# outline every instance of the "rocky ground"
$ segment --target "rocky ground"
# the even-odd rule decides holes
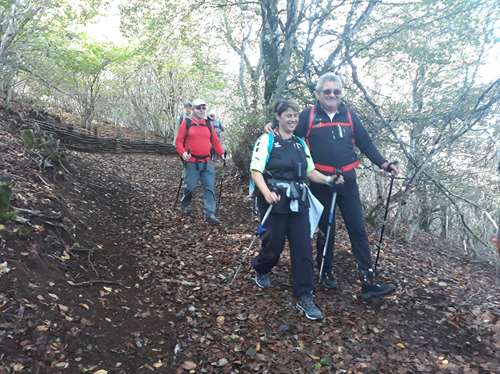
[[[382,259],[382,278],[396,280],[398,291],[383,301],[363,303],[358,296],[360,288],[344,227],[339,228],[338,253],[335,260],[341,288],[333,291],[317,290],[317,301],[326,316],[322,322],[310,322],[294,310],[290,284],[289,259],[286,254],[272,274],[274,288],[260,291],[253,283],[251,270],[247,262],[234,284],[228,283],[256,227],[241,183],[229,166],[225,169],[218,163],[219,176],[224,174],[222,201],[219,212],[222,226],[208,226],[203,219],[199,199],[192,217],[183,216],[174,204],[181,167],[175,157],[135,155],[101,155],[66,152],[63,166],[41,170],[32,153],[25,149],[18,135],[23,124],[17,115],[2,111],[0,117],[0,174],[12,178],[12,205],[18,208],[18,222],[0,225],[0,263],[6,261],[10,271],[0,271],[0,373],[146,373],[150,372],[237,373],[381,373],[449,372],[454,373],[499,373],[500,323],[500,289],[494,266],[470,261],[445,244],[423,234],[411,245],[399,239],[388,239]]]

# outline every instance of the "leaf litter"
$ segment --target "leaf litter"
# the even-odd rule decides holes
[[[257,225],[234,170],[226,170],[223,203],[219,210],[222,226],[209,226],[203,221],[200,197],[196,199],[192,217],[183,216],[173,204],[180,172],[180,164],[175,157],[136,155],[98,155],[67,152],[66,167],[70,173],[41,172],[23,151],[18,139],[5,129],[19,125],[15,116],[1,112],[0,147],[3,153],[0,169],[13,179],[13,206],[41,212],[42,217],[25,215],[30,224],[7,223],[0,232],[0,262],[7,262],[10,271],[0,274],[0,373],[19,372],[88,372],[92,373],[173,372],[239,373],[422,372],[496,372],[500,336],[499,288],[492,265],[471,262],[445,244],[423,234],[413,243],[404,243],[401,238],[388,239],[382,259],[382,278],[398,281],[398,292],[382,302],[365,304],[358,296],[360,287],[344,226],[339,225],[335,263],[341,287],[335,291],[317,290],[317,301],[327,318],[320,322],[308,321],[294,310],[290,284],[289,259],[287,252],[272,273],[273,289],[262,291],[254,286],[248,262],[230,288],[228,282]]]

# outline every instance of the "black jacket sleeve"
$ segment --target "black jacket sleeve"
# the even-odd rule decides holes
[[[308,129],[309,125],[309,116],[311,108],[309,108],[302,111],[299,116],[299,121],[297,127],[294,132],[295,135],[304,139],[307,134]]]
[[[359,148],[361,152],[365,155],[375,164],[379,167],[386,161],[372,141],[368,133],[362,124],[357,114],[351,111],[352,118],[354,129],[355,144]]]

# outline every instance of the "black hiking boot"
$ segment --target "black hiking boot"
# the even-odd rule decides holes
[[[334,274],[332,271],[324,271],[323,274],[320,279],[319,285],[324,288],[329,289],[337,289],[338,285]]]
[[[393,284],[389,283],[388,284],[378,283],[375,282],[373,269],[369,269],[366,271],[360,271],[359,274],[362,285],[361,295],[362,299],[366,301],[372,298],[385,296],[395,291],[397,287]]]
[[[305,317],[311,320],[319,320],[323,319],[323,315],[321,311],[315,303],[312,294],[304,294],[297,299],[296,308],[300,311],[304,313]]]
[[[271,288],[271,281],[268,275],[266,274],[258,273],[257,271],[255,278],[255,282],[258,287],[262,289]]]

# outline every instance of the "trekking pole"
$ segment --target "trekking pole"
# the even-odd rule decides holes
[[[319,275],[319,279],[318,283],[320,283],[323,272],[323,271],[326,255],[328,244],[331,233],[332,228],[335,214],[335,209],[337,193],[335,190],[332,193],[332,199],[329,212],[327,225],[327,229],[326,238],[322,254],[322,258]]]
[[[176,206],[179,199],[180,191],[182,187],[184,180],[185,166],[185,162],[186,161],[182,160],[183,168],[181,174],[180,180],[176,195],[173,205],[173,209]]]
[[[230,285],[233,283],[237,276],[242,266],[245,261],[248,254],[253,245],[256,240],[265,230],[263,226],[268,218],[273,206],[271,203],[265,213],[263,218],[256,230],[255,235],[249,246],[244,253],[240,261],[240,263],[238,267],[235,272],[233,277],[229,284]]]
[[[176,195],[173,206],[174,209],[178,201],[180,192],[184,179],[183,175],[181,175],[179,184]]]
[[[389,190],[386,204],[383,222],[382,226],[378,245],[376,258],[374,266],[374,271],[376,275],[376,273],[379,257],[383,239],[389,208],[390,200],[392,194],[394,179],[395,179],[393,175],[391,173],[391,178]]]
[[[222,195],[222,191],[223,183],[225,175],[226,159],[226,153],[225,151],[224,155],[222,172],[221,173],[221,178],[219,186],[219,193],[218,200],[216,208],[216,212],[217,214],[220,204]]]

